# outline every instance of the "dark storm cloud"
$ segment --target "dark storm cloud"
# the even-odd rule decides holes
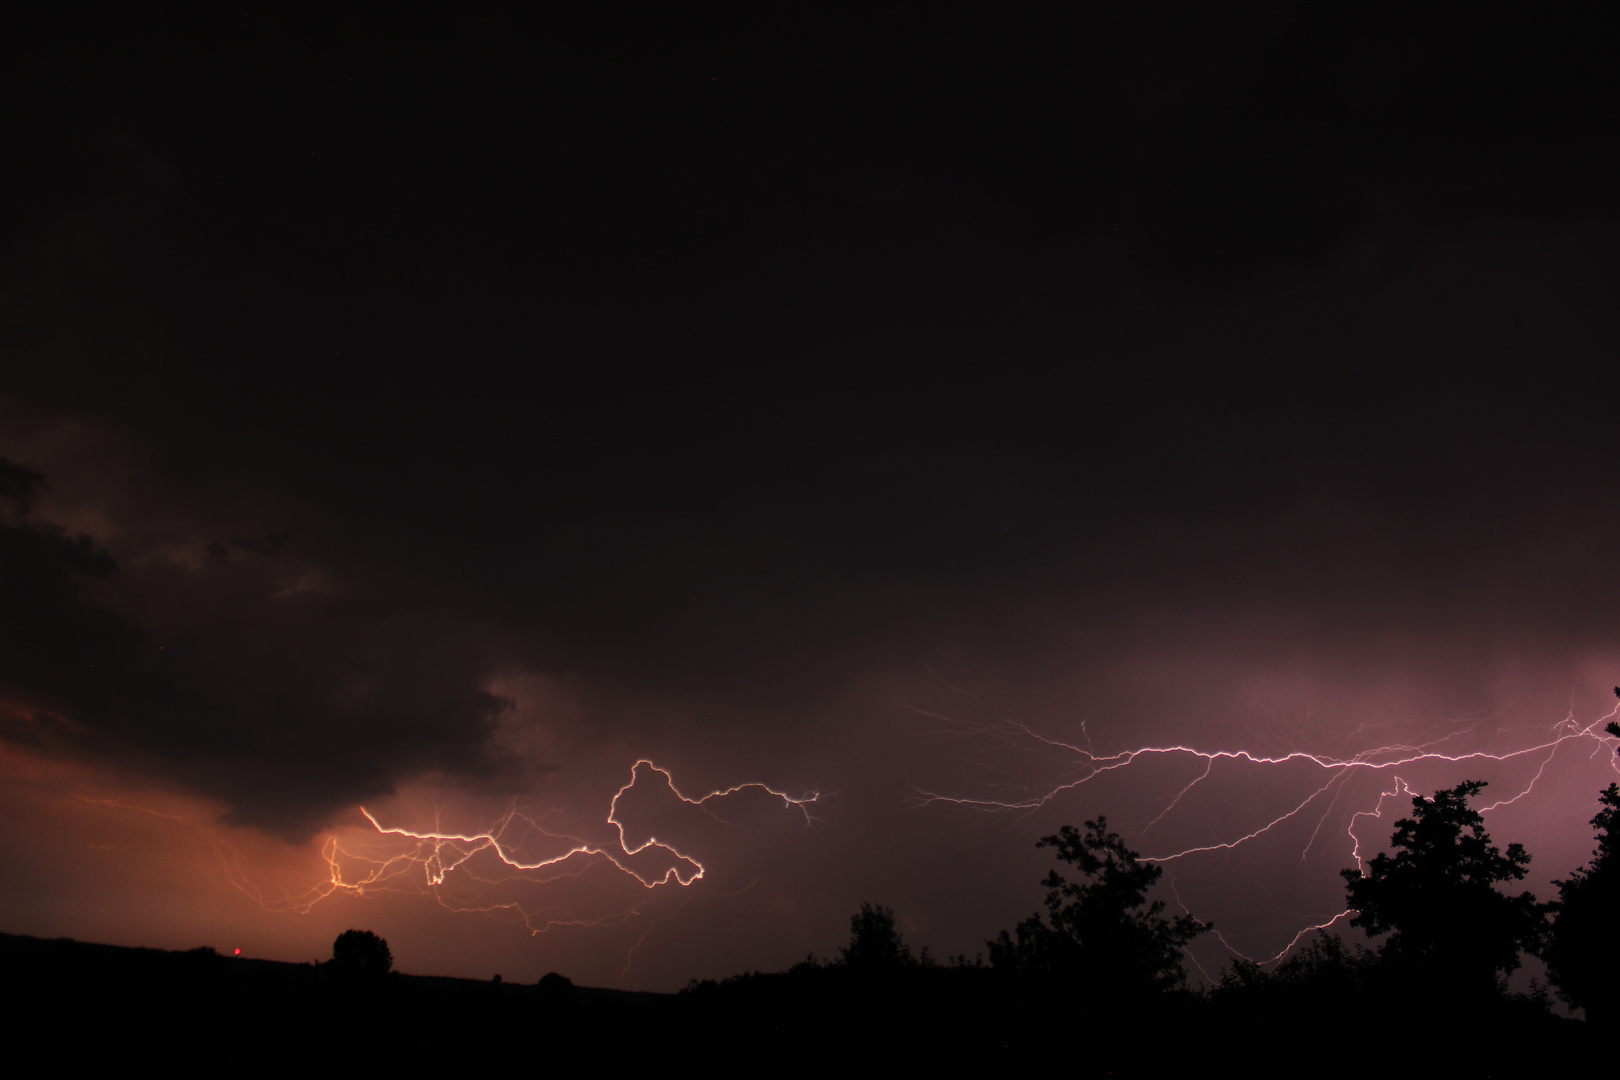
[[[71,717],[68,733],[50,716],[14,734],[38,745],[49,728],[52,749],[101,756],[136,755],[135,760],[224,800],[242,822],[296,831],[313,825],[332,808],[390,789],[393,777],[423,768],[492,770],[482,745],[504,704],[482,689],[488,658],[434,621],[329,586],[307,586],[296,567],[263,567],[250,560],[209,559],[189,567],[150,555],[122,568],[92,539],[16,517],[0,525],[0,585],[7,599],[0,623],[0,683],[15,699]]]
[[[286,548],[291,540],[291,534],[287,532],[270,533],[262,538],[235,539],[230,542],[233,546],[251,554],[269,556],[276,554]],[[215,542],[210,545],[210,553],[221,550],[222,546]]]
[[[1075,636],[1119,652],[1153,641],[1162,611],[1295,612],[1309,626],[1267,639],[1334,641],[1374,625],[1420,640],[1438,624],[1527,625],[1554,638],[1604,633],[1607,592],[1588,588],[1597,551],[1616,537],[1607,435],[1612,283],[1612,64],[1552,25],[1371,27],[1178,15],[1113,22],[887,25],[802,39],[762,28],[632,35],[571,28],[540,34],[330,23],[317,35],[259,18],[199,25],[131,52],[114,27],[41,33],[34,59],[11,75],[34,117],[18,134],[18,201],[36,210],[10,227],[7,416],[115,434],[130,474],[117,484],[82,481],[83,505],[125,505],[118,573],[96,580],[67,567],[100,549],[24,522],[10,527],[12,686],[81,723],[139,746],[257,822],[298,823],[426,765],[486,772],[487,680],[509,666],[582,676],[604,700],[677,701],[786,728],[866,672],[946,657],[1035,670]],[[160,554],[177,543],[212,553],[192,566]]]
[[[33,499],[44,483],[44,476],[40,473],[4,459],[0,459],[0,498],[11,502],[19,513],[26,513],[31,506]]]

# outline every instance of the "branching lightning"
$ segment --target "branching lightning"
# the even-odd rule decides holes
[[[204,808],[178,814],[118,798],[76,797],[82,803],[174,822],[206,841],[218,858],[228,882],[268,912],[306,914],[333,897],[361,898],[389,893],[429,896],[447,911],[493,917],[525,926],[535,936],[557,928],[616,927],[644,913],[655,894],[674,888],[684,892],[711,873],[700,839],[689,845],[651,834],[640,840],[626,819],[640,816],[625,800],[636,790],[699,812],[719,825],[732,825],[715,812],[721,801],[749,792],[768,798],[807,827],[815,822],[811,808],[824,797],[816,791],[796,796],[761,782],[745,782],[695,795],[679,789],[670,771],[645,758],[635,761],[628,778],[612,794],[599,827],[581,836],[547,827],[514,801],[486,828],[468,831],[397,823],[364,805],[355,809],[362,824],[327,835],[319,847],[324,880],[286,890],[273,884],[285,874],[268,873],[237,846]],[[627,945],[625,974],[650,934],[669,917],[656,914]],[[711,897],[722,899],[750,891],[755,879]],[[592,871],[609,876],[580,884]]]
[[[1589,723],[1579,723],[1572,715],[1533,733],[1523,744],[1504,751],[1458,749],[1473,729],[1464,726],[1427,741],[1388,743],[1369,747],[1347,757],[1300,750],[1267,755],[1240,748],[1208,749],[1182,743],[1142,746],[1101,754],[1091,746],[1091,733],[1082,726],[1085,746],[1043,733],[1019,721],[1002,717],[969,719],[914,707],[910,711],[943,725],[938,734],[994,741],[1026,754],[1038,754],[1065,767],[1070,776],[1036,791],[1001,797],[991,794],[974,796],[922,789],[915,794],[918,807],[951,806],[986,814],[1031,815],[1103,775],[1154,759],[1202,760],[1204,768],[1172,794],[1136,835],[1147,841],[1155,827],[1173,818],[1189,795],[1209,779],[1219,763],[1231,763],[1262,770],[1294,765],[1316,771],[1322,779],[1256,824],[1216,841],[1147,852],[1142,860],[1168,866],[1200,854],[1234,851],[1272,832],[1289,820],[1318,816],[1299,858],[1304,861],[1344,795],[1348,778],[1358,772],[1386,777],[1374,804],[1350,814],[1342,832],[1348,854],[1357,868],[1364,868],[1362,825],[1383,821],[1386,804],[1393,799],[1398,804],[1419,794],[1397,771],[1424,763],[1524,763],[1535,767],[1528,780],[1480,810],[1487,812],[1518,803],[1536,789],[1557,752],[1568,744],[1590,742],[1594,755],[1609,752],[1611,767],[1620,772],[1612,753],[1616,740],[1603,729],[1620,714],[1620,707]],[[1217,931],[1211,935],[1237,956],[1262,965],[1282,960],[1309,932],[1328,928],[1354,912],[1346,909],[1298,930],[1280,951],[1262,958],[1248,957]]]
[[[517,918],[535,935],[560,926],[602,926],[618,924],[642,911],[641,901],[606,912],[582,915],[566,907],[519,900],[457,900],[446,888],[456,878],[476,896],[503,884],[539,886],[582,875],[593,866],[607,866],[649,892],[665,886],[689,887],[706,876],[708,868],[699,856],[655,835],[632,843],[621,815],[621,800],[641,783],[656,776],[681,803],[699,809],[718,822],[710,804],[745,791],[764,792],[811,825],[810,807],[821,798],[815,791],[798,797],[760,782],[747,782],[693,796],[680,790],[670,772],[647,758],[633,764],[629,779],[612,795],[604,821],[610,838],[597,841],[551,830],[513,804],[486,830],[467,832],[386,823],[364,805],[357,810],[373,830],[365,835],[385,841],[380,852],[370,843],[365,851],[329,835],[321,850],[328,869],[327,879],[300,895],[273,901],[235,881],[269,909],[306,913],[325,899],[340,894],[358,897],[385,891],[426,891],[450,911]],[[662,871],[646,869],[647,856],[663,855]],[[523,854],[537,847],[548,849],[541,856]]]

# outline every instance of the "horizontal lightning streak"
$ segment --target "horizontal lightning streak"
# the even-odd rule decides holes
[[[600,927],[618,925],[642,913],[647,901],[584,916],[562,905],[483,898],[478,892],[491,887],[517,885],[542,886],[583,875],[593,865],[608,864],[650,892],[672,883],[687,888],[705,877],[709,869],[697,856],[654,836],[632,844],[621,816],[621,799],[655,775],[681,804],[702,810],[712,820],[727,825],[712,809],[717,802],[748,791],[763,793],[801,816],[807,827],[815,822],[810,808],[823,797],[818,791],[798,796],[753,780],[695,795],[680,790],[670,771],[643,757],[632,765],[629,778],[612,794],[604,820],[613,838],[599,843],[547,829],[513,804],[486,829],[466,832],[384,823],[366,806],[356,808],[377,838],[398,843],[399,850],[366,853],[330,834],[322,843],[320,856],[326,864],[325,880],[298,891],[266,892],[241,865],[241,854],[213,824],[118,800],[79,798],[83,802],[114,809],[136,811],[175,822],[202,833],[211,843],[231,884],[267,911],[305,914],[338,893],[358,898],[385,893],[421,894],[424,886],[439,906],[456,913],[507,917],[523,923],[535,936],[558,927]],[[665,852],[675,863],[659,874],[641,872],[630,861],[649,850]],[[538,837],[564,843],[564,849],[544,857],[523,857],[521,847]],[[474,872],[472,861],[483,852],[492,855],[510,873],[482,874]],[[457,899],[444,892],[454,876],[474,886],[468,899]],[[656,921],[640,935],[626,956],[627,969]],[[725,896],[747,892],[755,881]]]
[[[603,860],[649,891],[673,883],[685,888],[704,878],[709,869],[694,855],[650,834],[642,843],[631,843],[620,815],[620,801],[646,777],[654,773],[681,803],[698,808],[718,822],[709,804],[752,789],[768,795],[800,814],[807,825],[814,823],[809,807],[822,797],[816,792],[797,797],[760,782],[746,782],[694,796],[680,790],[670,771],[643,757],[632,765],[629,779],[613,793],[604,822],[614,830],[614,841],[594,842],[550,831],[513,805],[485,831],[461,832],[385,824],[365,806],[357,808],[378,836],[410,842],[410,847],[379,860],[344,849],[336,837],[328,837],[323,850],[330,878],[288,908],[303,913],[337,891],[360,897],[371,891],[393,891],[392,880],[416,869],[439,905],[458,913],[515,916],[535,935],[563,926],[596,927],[618,924],[642,912],[642,903],[586,919],[565,908],[550,906],[531,907],[517,901],[455,902],[441,890],[456,872],[480,885],[515,883],[541,885],[582,874],[593,859]],[[537,835],[566,843],[565,850],[540,858],[525,858],[518,852],[521,844]],[[661,875],[642,873],[629,861],[649,850],[663,851],[675,861]],[[514,873],[493,878],[474,874],[467,864],[480,853],[490,853]],[[365,866],[365,872],[353,877],[345,875],[344,867]],[[644,932],[627,955],[627,965],[646,936]]]
[[[1299,750],[1279,755],[1256,754],[1245,750],[1204,751],[1182,744],[1142,747],[1102,756],[1042,735],[1013,720],[980,726],[979,734],[993,735],[1017,732],[1051,747],[1066,749],[1080,756],[1086,775],[1053,786],[1036,796],[1014,801],[917,791],[916,805],[950,804],[993,813],[1041,808],[1066,792],[1079,788],[1101,774],[1129,766],[1142,757],[1182,755],[1206,761],[1205,773],[1184,787],[1148,827],[1162,820],[1193,787],[1208,776],[1216,761],[1229,760],[1261,766],[1275,766],[1304,761],[1338,777],[1348,770],[1380,771],[1420,762],[1462,763],[1472,761],[1507,762],[1545,751],[1548,756],[1524,790],[1485,809],[1495,809],[1524,797],[1542,775],[1556,748],[1573,739],[1587,737],[1602,745],[1608,740],[1596,730],[1618,714],[1620,709],[1581,728],[1563,720],[1553,729],[1566,728],[1565,732],[1541,743],[1502,753],[1483,751],[1445,753],[1428,748],[1451,740],[1452,734],[1423,745],[1393,744],[1369,749],[1346,759]],[[1220,844],[1195,847],[1153,858],[1149,861],[1167,862],[1198,852],[1231,848],[1260,835],[1300,812],[1332,783],[1332,779],[1293,808],[1240,839]],[[937,720],[947,718],[924,712]]]
[[[1209,778],[1218,762],[1231,762],[1271,768],[1301,762],[1328,774],[1326,780],[1296,804],[1250,831],[1230,839],[1141,858],[1145,862],[1168,864],[1196,854],[1234,850],[1301,814],[1333,786],[1338,785],[1300,856],[1305,858],[1344,789],[1343,781],[1357,769],[1376,774],[1423,762],[1509,762],[1544,754],[1524,788],[1481,809],[1482,814],[1525,799],[1543,777],[1558,748],[1575,739],[1591,739],[1595,755],[1617,741],[1599,730],[1620,715],[1620,707],[1584,726],[1569,716],[1552,725],[1545,737],[1520,748],[1504,751],[1441,749],[1472,733],[1472,728],[1452,730],[1436,738],[1418,743],[1397,742],[1371,747],[1348,758],[1299,750],[1278,754],[1261,754],[1242,749],[1203,750],[1184,744],[1139,747],[1100,755],[1089,746],[1084,747],[1046,735],[1016,720],[969,721],[920,708],[911,711],[941,723],[954,734],[1000,740],[1019,749],[1068,754],[1081,774],[1023,798],[999,799],[917,790],[914,803],[920,808],[942,803],[985,813],[1031,812],[1109,772],[1125,768],[1144,758],[1186,757],[1205,761],[1203,771],[1180,789],[1141,831],[1143,836],[1176,810],[1188,793]],[[1393,789],[1381,791],[1375,807],[1351,814],[1345,830],[1357,868],[1364,866],[1357,826],[1362,818],[1381,819],[1386,799],[1416,796],[1405,780],[1392,773]],[[1212,935],[1236,955],[1258,964],[1269,964],[1284,958],[1306,934],[1332,926],[1353,911],[1344,911],[1321,923],[1304,927],[1275,955],[1256,961],[1233,947],[1217,930]]]
[[[696,799],[679,791],[670,773],[648,759],[639,759],[631,769],[631,778],[613,795],[606,821],[618,831],[618,855],[606,845],[599,845],[548,832],[512,807],[488,832],[465,834],[434,831],[417,831],[401,827],[386,827],[362,805],[359,810],[379,834],[401,836],[433,845],[433,855],[422,862],[430,885],[442,885],[447,874],[478,852],[489,850],[514,870],[537,871],[558,865],[578,855],[600,855],[648,889],[674,881],[684,887],[702,878],[706,871],[702,863],[669,843],[653,837],[634,847],[626,840],[625,827],[618,817],[618,801],[637,784],[643,766],[663,777],[670,791],[688,805],[703,807],[710,801],[752,789],[762,790],[800,811],[808,824],[813,820],[805,807],[819,798],[816,792],[798,799],[761,783],[751,782],[713,791]],[[528,863],[515,855],[501,840],[514,818],[519,818],[545,836],[573,841],[575,845],[558,855]],[[661,877],[647,878],[619,860],[637,855],[651,848],[664,850],[692,869],[683,877],[679,865],[669,868]],[[445,865],[441,858],[444,846],[458,843],[474,845],[452,864]]]

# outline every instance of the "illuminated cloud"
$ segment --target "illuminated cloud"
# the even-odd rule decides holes
[[[32,120],[7,136],[17,185],[0,282],[7,375],[0,388],[0,742],[6,765],[0,930],[235,948],[233,925],[288,959],[309,959],[352,924],[385,934],[402,969],[673,987],[831,952],[862,901],[892,906],[909,941],[969,955],[1039,902],[1040,836],[1103,812],[1234,949],[1265,957],[1343,908],[1339,870],[1380,840],[1395,792],[1490,779],[1492,834],[1528,844],[1541,885],[1585,862],[1592,802],[1611,769],[1593,732],[1620,677],[1615,611],[1613,169],[1607,57],[1556,29],[1409,23],[1399,41],[1336,21],[1141,14],[1098,25],[941,25],[924,48],[909,22],[762,49],[740,30],[505,36],[333,22],[319,33],[231,17],[172,38],[140,23],[42,31],[13,73]],[[1227,954],[1207,935],[1196,958],[1213,973]]]

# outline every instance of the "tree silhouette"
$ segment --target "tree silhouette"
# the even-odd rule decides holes
[[[1379,854],[1366,871],[1344,869],[1349,904],[1357,913],[1350,922],[1373,935],[1390,934],[1381,954],[1387,961],[1421,971],[1425,976],[1449,978],[1483,993],[1495,987],[1497,976],[1517,969],[1522,951],[1536,951],[1545,929],[1545,910],[1528,891],[1511,897],[1497,889],[1498,883],[1523,880],[1530,857],[1519,844],[1510,844],[1505,855],[1492,844],[1481,817],[1467,802],[1487,785],[1482,781],[1466,781],[1431,798],[1413,798],[1413,816],[1397,821],[1392,841],[1395,854]]]
[[[1620,785],[1612,783],[1598,796],[1603,807],[1590,823],[1597,831],[1598,846],[1590,863],[1557,884],[1560,894],[1544,957],[1548,965],[1550,980],[1570,1006],[1585,1008],[1589,1022],[1611,1026],[1620,1015],[1620,938],[1615,921],[1620,911]],[[1620,738],[1620,724],[1610,722],[1605,730]]]
[[[1324,988],[1348,997],[1363,993],[1371,980],[1371,972],[1377,962],[1377,956],[1361,945],[1347,946],[1340,936],[1319,929],[1307,942],[1291,952],[1286,959],[1269,972],[1262,969],[1259,963],[1241,957],[1234,960],[1223,974],[1219,985],[1222,990],[1240,990],[1262,982],[1286,987],[1293,993],[1308,989]]]
[[[1005,931],[987,943],[993,966],[1077,978],[1094,988],[1122,998],[1172,989],[1185,983],[1181,952],[1191,940],[1211,927],[1189,915],[1167,919],[1163,901],[1148,901],[1147,894],[1164,873],[1159,866],[1141,862],[1139,854],[1126,847],[1119,835],[1108,831],[1105,816],[1087,823],[1084,835],[1069,825],[1039,841],[1037,847],[1055,847],[1057,860],[1077,866],[1085,878],[1073,883],[1054,870],[1045,877],[1047,918],[1036,914],[1018,924],[1014,936]]]
[[[907,967],[915,963],[910,950],[897,930],[893,910],[882,906],[863,903],[859,912],[851,917],[851,936],[849,945],[841,951],[841,962],[849,968],[869,971]]]
[[[354,979],[377,980],[387,975],[392,969],[392,956],[386,941],[371,931],[351,929],[339,935],[334,942],[331,964],[334,970],[343,976]]]

